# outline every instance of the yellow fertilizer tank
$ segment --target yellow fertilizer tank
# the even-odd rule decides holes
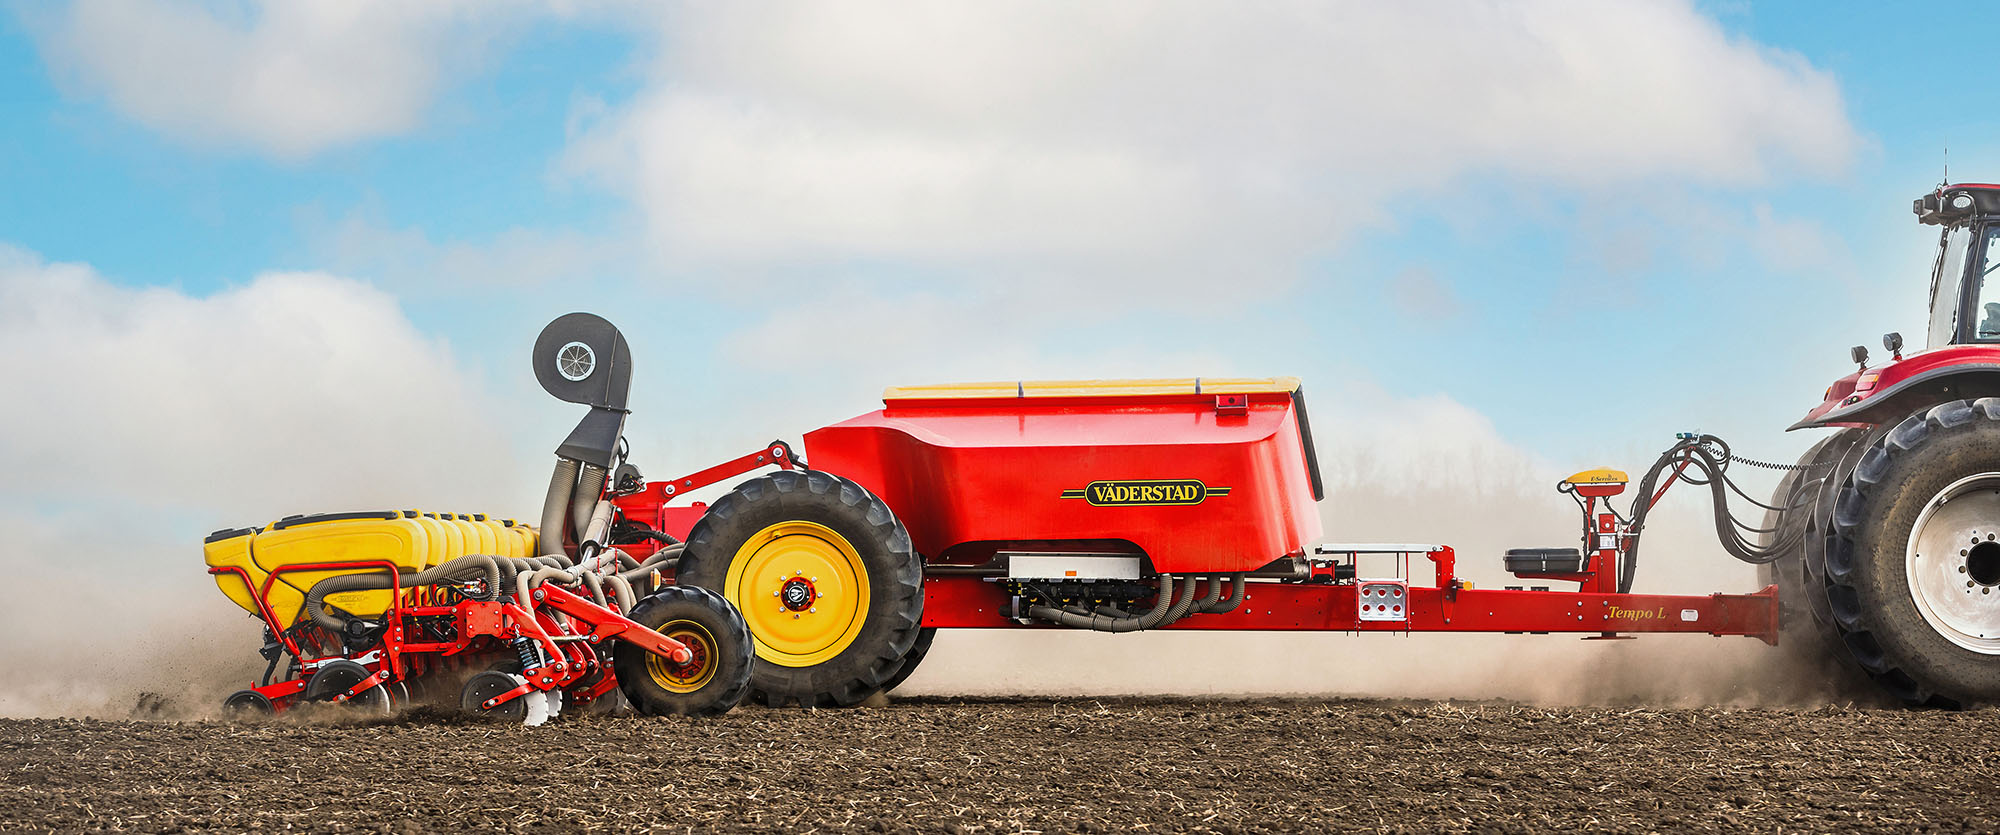
[[[469,552],[465,549],[464,530],[447,514],[425,513],[420,515],[430,520],[440,532],[446,543],[442,560],[447,561],[460,557]]]
[[[227,529],[210,535],[204,542],[205,562],[211,567],[232,567],[245,571],[253,588],[246,587],[243,577],[233,573],[214,574],[219,589],[236,604],[255,615],[255,594],[280,567],[324,563],[378,561],[391,563],[404,575],[440,565],[471,553],[518,558],[534,556],[538,544],[535,527],[482,514],[435,513],[407,510],[325,514],[287,517],[264,528]],[[270,584],[269,602],[278,621],[291,625],[299,619],[306,591],[322,579],[345,574],[362,573],[362,569],[285,572]],[[391,591],[346,591],[328,597],[328,603],[355,616],[379,616],[389,607]]]
[[[256,536],[252,544],[252,559],[263,571],[274,571],[283,566],[341,562],[381,561],[393,564],[400,573],[414,573],[427,567],[432,552],[425,526],[401,511],[373,511],[292,517],[278,522]],[[385,590],[348,592],[327,597],[327,603],[360,617],[378,616],[389,607],[393,593]],[[321,580],[362,569],[299,571],[281,574],[278,581],[302,593]]]

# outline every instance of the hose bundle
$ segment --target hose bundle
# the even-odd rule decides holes
[[[674,569],[685,546],[677,543],[661,549],[642,562],[609,544],[613,507],[602,495],[606,477],[606,469],[559,456],[545,498],[540,535],[543,554],[523,559],[492,555],[468,555],[422,571],[399,575],[398,589],[447,585],[469,586],[476,581],[481,582],[475,599],[498,601],[511,590],[519,604],[530,608],[534,588],[548,582],[584,592],[599,605],[628,614],[640,598],[654,591],[656,571]],[[355,619],[327,608],[326,598],[342,592],[388,590],[391,582],[385,573],[363,572],[330,577],[314,584],[305,597],[305,609],[315,624],[340,631]],[[564,549],[564,540],[572,531],[579,546],[574,560]]]
[[[1177,596],[1175,576],[1168,574],[1158,575],[1159,589],[1154,606],[1144,613],[1132,615],[1105,605],[1091,609],[1074,606],[1060,608],[1044,605],[1029,606],[1028,616],[1060,625],[1106,632],[1130,632],[1165,627],[1190,614],[1225,613],[1236,609],[1245,596],[1245,576],[1238,574],[1207,577],[1208,590],[1197,599],[1195,588],[1202,578],[1188,577]],[[1232,578],[1234,583],[1231,595],[1225,599],[1220,596],[1224,583]]]
[[[1630,538],[1620,569],[1618,592],[1630,593],[1638,560],[1640,536],[1650,511],[1668,487],[1678,481],[1709,488],[1715,530],[1724,550],[1737,559],[1750,564],[1768,564],[1797,551],[1803,542],[1803,529],[1795,527],[1788,531],[1783,524],[1773,528],[1756,527],[1734,517],[1728,510],[1731,492],[1760,509],[1781,514],[1805,506],[1825,477],[1801,478],[1778,505],[1765,504],[1749,496],[1726,472],[1732,461],[1763,468],[1812,470],[1815,466],[1770,464],[1737,457],[1721,439],[1707,434],[1684,434],[1654,462],[1639,484],[1628,519],[1620,514]]]

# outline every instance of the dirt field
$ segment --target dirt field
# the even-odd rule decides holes
[[[247,725],[89,720],[0,721],[0,826],[64,830],[287,829],[401,831],[488,828],[536,830],[1085,832],[1345,830],[1432,831],[1990,831],[2000,826],[2000,758],[1994,711],[1927,713],[1828,708],[1801,711],[1535,708],[1508,704],[1130,699],[1030,700],[913,699],[878,708],[836,712],[744,708],[718,720],[696,722],[585,717],[533,730],[423,714],[368,723],[278,721]]]

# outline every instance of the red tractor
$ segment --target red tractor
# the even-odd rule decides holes
[[[1832,383],[1820,404],[1792,427],[1834,429],[1807,453],[1779,487],[1778,537],[1789,545],[1767,569],[1785,604],[1788,635],[1845,661],[1908,704],[1950,706],[2000,699],[2000,494],[2000,281],[1993,280],[2000,262],[2000,185],[1962,184],[1942,186],[1914,202],[1919,222],[1942,227],[1932,274],[1926,349],[1905,354],[1899,333],[1883,337],[1889,360],[1871,368],[1865,346],[1851,349],[1858,370]]]

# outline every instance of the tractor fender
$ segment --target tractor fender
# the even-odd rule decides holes
[[[1952,346],[1858,373],[1861,384],[1875,383],[1872,389],[1863,392],[1857,387],[1844,394],[1837,384],[1830,398],[1786,431],[1835,425],[1878,424],[1894,422],[1912,413],[1944,401],[2000,395],[2000,351],[1992,346]],[[1976,358],[1963,356],[1965,348],[1979,352]]]

